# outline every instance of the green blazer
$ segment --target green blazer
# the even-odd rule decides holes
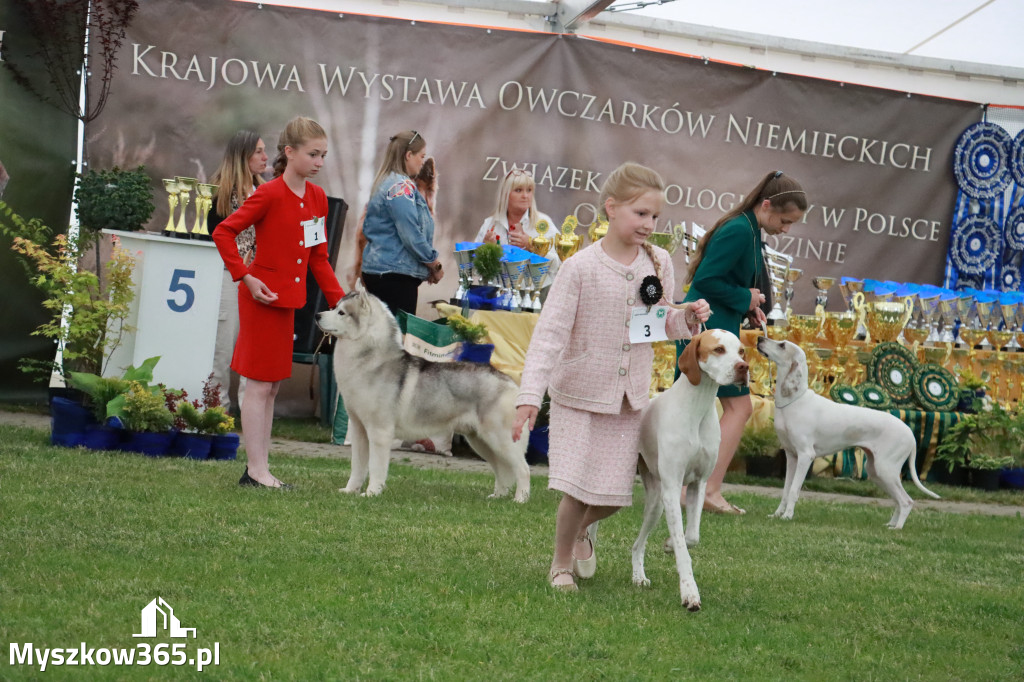
[[[753,211],[748,211],[722,225],[714,234],[706,246],[705,253],[684,300],[688,302],[703,298],[710,304],[712,314],[707,323],[708,328],[724,329],[738,335],[741,323],[750,309],[750,288],[757,287],[757,278],[763,267],[762,238]]]
[[[722,225],[714,234],[706,246],[704,255],[684,299],[688,302],[703,298],[709,303],[712,313],[706,324],[708,328],[725,329],[737,335],[750,306],[750,289],[757,286],[758,275],[763,267],[763,255],[761,233],[753,212],[748,211]],[[720,397],[732,397],[749,394],[748,387],[721,386],[716,394]],[[677,341],[677,358],[689,341]],[[680,372],[677,367],[676,379]]]

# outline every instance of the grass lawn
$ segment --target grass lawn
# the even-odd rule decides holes
[[[557,497],[535,476],[533,498],[525,506],[485,499],[492,486],[491,476],[393,466],[385,495],[371,500],[339,494],[349,471],[347,461],[273,456],[274,472],[297,488],[286,492],[238,488],[239,463],[197,462],[51,448],[44,431],[0,425],[0,644],[33,642],[36,647],[134,647],[141,642],[186,641],[188,653],[219,643],[220,664],[201,673],[183,667],[33,667],[0,662],[0,679],[70,679],[623,680],[996,680],[1021,679],[1024,668],[1024,522],[1021,518],[973,516],[917,510],[901,532],[886,529],[890,508],[802,500],[792,523],[766,518],[778,501],[753,494],[732,497],[750,512],[744,517],[704,516],[701,545],[692,552],[704,610],[690,615],[680,607],[674,560],[661,552],[665,524],[651,536],[647,566],[651,589],[631,586],[629,548],[641,523],[642,489],[637,489],[635,506],[601,524],[598,574],[576,594],[556,594],[545,584]],[[132,639],[140,629],[140,610],[158,595],[171,605],[184,627],[197,627],[196,640]]]

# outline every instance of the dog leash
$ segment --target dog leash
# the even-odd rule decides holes
[[[328,340],[330,335],[324,332],[314,351],[312,364],[311,366],[309,384],[309,394],[310,400],[315,400],[314,381],[314,376],[318,366],[318,358],[323,344]]]

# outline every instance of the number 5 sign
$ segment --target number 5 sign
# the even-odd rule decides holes
[[[134,273],[135,297],[128,323],[136,328],[134,334],[126,334],[108,362],[107,374],[119,376],[128,365],[137,366],[149,357],[160,356],[153,379],[172,388],[183,388],[191,395],[200,396],[203,383],[211,372],[218,320],[223,264],[213,243],[183,240],[142,232],[103,231],[119,236],[122,247],[134,256],[136,264]]]

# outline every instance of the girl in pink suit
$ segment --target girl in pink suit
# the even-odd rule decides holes
[[[238,485],[277,488],[285,485],[269,472],[268,457],[275,400],[281,381],[291,375],[295,310],[305,305],[307,271],[311,271],[332,308],[345,295],[329,262],[326,238],[327,197],[321,187],[306,181],[315,177],[323,165],[327,150],[326,134],[320,125],[310,119],[298,116],[287,124],[279,140],[274,180],[259,186],[236,211],[223,220],[213,232],[213,239],[233,280],[242,282],[238,289],[239,333],[230,367],[248,380],[245,399],[241,407],[242,429],[248,463]],[[243,261],[236,244],[236,236],[251,225],[255,228],[256,256],[250,265]]]
[[[592,524],[631,504],[637,463],[641,411],[648,403],[654,351],[649,343],[631,343],[629,326],[635,309],[668,304],[674,287],[673,268],[667,252],[647,242],[664,202],[664,184],[656,171],[628,162],[613,171],[602,189],[601,207],[609,222],[606,237],[563,262],[530,342],[522,377],[513,439],[518,439],[526,422],[532,431],[545,389],[551,397],[549,461],[549,488],[564,492],[556,517],[555,548],[549,576],[550,585],[559,589],[576,590],[575,577],[590,578],[596,569]],[[688,338],[711,313],[706,301],[700,300],[667,310],[666,331],[669,338]]]

